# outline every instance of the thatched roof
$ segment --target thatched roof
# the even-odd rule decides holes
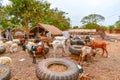
[[[31,30],[38,28],[38,27],[46,31],[48,31],[52,33],[52,35],[56,35],[54,36],[58,35],[62,35],[62,31],[56,27],[52,25],[42,24],[40,23],[35,25],[37,26]]]

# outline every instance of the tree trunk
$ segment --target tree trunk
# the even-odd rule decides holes
[[[25,22],[26,28],[26,32],[25,33],[29,39],[29,30],[28,23],[28,19],[27,17]]]

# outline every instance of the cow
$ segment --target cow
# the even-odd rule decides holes
[[[103,52],[102,55],[103,57],[105,51],[106,53],[106,59],[108,57],[107,44],[105,41],[101,40],[94,40],[90,42],[88,43],[90,44],[86,44],[92,47],[93,49],[100,48],[101,48]]]

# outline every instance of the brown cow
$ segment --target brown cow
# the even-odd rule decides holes
[[[92,48],[96,49],[97,48],[101,48],[103,50],[102,57],[104,54],[104,50],[106,53],[106,57],[108,57],[108,52],[106,48],[107,44],[105,41],[101,40],[97,40],[97,42],[95,39],[93,42],[92,40],[89,44]]]

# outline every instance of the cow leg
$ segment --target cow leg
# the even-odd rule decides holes
[[[82,60],[82,55],[80,53],[78,61],[79,65]]]
[[[83,66],[84,56],[82,56],[81,59],[81,66]]]
[[[108,51],[105,49],[107,48],[103,49],[106,51],[106,59],[108,56]]]
[[[103,54],[102,52],[102,57],[104,54],[104,48],[102,48]]]
[[[65,52],[65,46],[63,46],[62,51],[62,56],[64,56]],[[63,55],[63,53],[64,53],[64,54]]]
[[[43,50],[42,54],[44,58],[45,60],[46,58],[44,50]]]
[[[56,48],[54,48],[54,58],[57,57],[55,56]]]
[[[36,64],[36,56],[34,52],[33,55],[33,63]]]

